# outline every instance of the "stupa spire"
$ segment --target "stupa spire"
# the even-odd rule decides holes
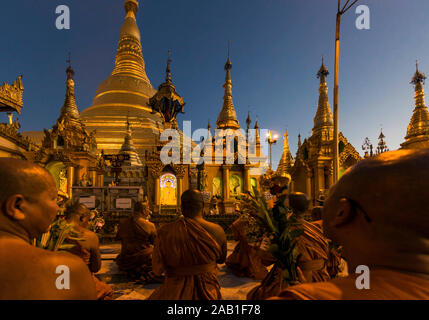
[[[322,56],[322,63],[320,68],[317,74],[317,76],[320,80],[318,105],[315,117],[314,118],[314,123],[313,132],[318,131],[324,127],[328,126],[333,127],[333,117],[332,112],[330,108],[328,96],[328,88],[326,80],[329,73],[328,69],[324,64],[324,60]]]
[[[224,90],[223,105],[218,117],[216,124],[218,129],[239,129],[240,127],[239,123],[237,119],[236,112],[233,103],[231,74],[232,64],[230,60],[229,53],[229,44],[228,47],[228,56],[227,61],[224,68],[226,71],[225,83],[223,84]]]
[[[289,172],[293,165],[293,158],[290,151],[288,138],[288,134],[287,130],[285,130],[284,137],[284,142],[283,153],[278,166],[277,171],[278,174],[281,175],[285,174]]]
[[[429,112],[425,102],[424,86],[426,78],[425,74],[419,71],[418,62],[416,62],[416,71],[411,81],[415,88],[415,96],[414,94],[415,106],[414,111],[407,129],[406,141],[401,146],[406,146],[412,144],[414,141],[419,143],[424,140],[429,140]]]
[[[70,64],[66,70],[67,77],[66,84],[66,91],[65,100],[61,110],[60,116],[58,120],[60,120],[66,117],[74,119],[78,119],[80,116],[78,108],[76,104],[74,87],[75,85],[73,77],[74,77],[74,71],[71,65],[71,60],[69,55],[69,59],[66,61]]]
[[[126,134],[120,151],[119,154],[127,154],[131,157],[130,158],[129,160],[125,162],[125,165],[136,166],[142,166],[142,163],[135,147],[132,138],[132,131],[128,116],[127,115],[126,130]]]
[[[125,8],[126,16],[120,31],[120,36],[115,62],[115,67],[112,73],[112,76],[116,75],[123,76],[130,76],[146,82],[151,87],[152,87],[148,78],[145,72],[145,63],[143,58],[140,32],[136,20],[136,13],[138,12],[139,4],[137,0],[125,0],[124,6]]]

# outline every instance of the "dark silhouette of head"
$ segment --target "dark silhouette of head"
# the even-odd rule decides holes
[[[294,192],[296,193],[291,193],[289,196],[289,202],[290,206],[292,209],[293,213],[297,216],[301,216],[306,212],[308,211],[310,203],[310,200],[306,194],[299,192]]]
[[[133,213],[134,216],[140,216],[147,217],[149,213],[148,210],[148,203],[145,201],[139,201],[135,203]]]
[[[203,197],[200,191],[193,189],[189,189],[182,194],[181,199],[181,205],[182,213],[185,217],[192,218],[202,216],[203,206],[204,208],[204,202]]]
[[[314,206],[311,212],[312,220],[314,221],[318,221],[322,219],[322,213],[323,207],[321,206]]]

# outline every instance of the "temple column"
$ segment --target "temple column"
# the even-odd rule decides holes
[[[83,167],[78,165],[75,169],[74,180],[74,184],[76,185],[80,185],[81,177],[81,171],[83,168]]]
[[[97,173],[95,170],[90,172],[91,174],[91,178],[92,184],[93,186],[97,186]]]
[[[229,167],[225,167],[224,165],[223,170],[223,191],[224,201],[226,201],[230,200],[229,180]]]
[[[181,196],[183,192],[183,178],[181,177],[177,177],[177,204],[179,208],[181,205]]]
[[[307,196],[311,197],[311,174],[310,170],[307,170],[306,183],[306,192]]]
[[[67,168],[67,193],[71,200],[72,194],[72,189],[74,181],[74,167],[70,166],[68,167]]]
[[[104,186],[104,174],[102,174],[98,173],[97,178],[97,184],[98,182],[97,186],[102,187]]]
[[[244,190],[250,192],[251,190],[250,176],[249,172],[249,168],[247,167],[245,167],[244,172]]]
[[[158,176],[155,180],[155,186],[154,190],[155,196],[154,202],[155,200],[155,205],[158,206],[160,205],[160,179]]]

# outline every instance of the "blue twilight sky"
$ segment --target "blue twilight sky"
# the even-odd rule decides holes
[[[295,156],[298,133],[305,137],[310,136],[318,98],[318,81],[316,77],[322,54],[331,73],[328,79],[330,104],[333,105],[334,44],[336,0],[141,0],[137,18],[141,33],[147,75],[155,88],[163,81],[168,48],[173,51],[173,81],[186,102],[185,114],[179,116],[179,120],[192,120],[193,129],[206,127],[208,119],[214,125],[222,105],[225,60],[227,52],[227,41],[231,40],[232,73],[234,102],[240,123],[244,127],[249,108],[253,120],[258,116],[260,127],[272,129],[282,135],[287,127],[292,152]],[[0,25],[2,32],[0,58],[0,81],[13,82],[20,73],[24,75],[24,107],[20,122],[24,131],[41,130],[54,124],[64,100],[66,59],[70,50],[75,71],[77,103],[81,111],[90,106],[97,87],[112,71],[120,27],[124,18],[123,0],[23,0],[19,1],[2,1],[0,13]],[[368,5],[371,13],[371,30],[359,30],[354,26],[357,15],[352,8],[343,18],[340,66],[340,129],[359,152],[366,135],[376,144],[382,126],[390,150],[398,148],[404,137],[413,108],[413,88],[409,83],[415,70],[415,60],[419,58],[421,71],[429,73],[429,0],[359,0],[358,4]],[[55,29],[55,8],[62,4],[69,5],[71,12],[71,30],[60,30]],[[283,142],[282,138],[273,150],[275,163],[280,159]]]

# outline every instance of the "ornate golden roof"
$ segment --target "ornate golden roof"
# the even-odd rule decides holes
[[[413,77],[411,82],[415,87],[415,107],[409,124],[407,130],[406,141],[400,146],[407,147],[412,147],[416,143],[420,144],[422,142],[429,142],[429,113],[426,105],[425,104],[425,96],[423,87],[426,77],[425,75],[418,70],[418,66],[416,66],[416,72]]]
[[[290,151],[289,147],[288,136],[287,130],[286,129],[284,136],[284,144],[283,153],[278,166],[276,173],[280,175],[284,175],[288,173],[293,165],[293,158]]]
[[[166,74],[166,78],[165,82],[161,84],[158,88],[158,92],[152,97],[150,99],[148,104],[152,109],[154,113],[158,113],[161,115],[165,122],[177,124],[175,121],[178,113],[183,113],[183,109],[184,105],[183,99],[177,92],[175,87],[172,82],[170,63],[171,63],[170,57],[167,62]]]
[[[316,76],[320,79],[319,96],[318,107],[314,119],[314,123],[313,132],[317,131],[327,126],[333,126],[333,116],[330,108],[328,96],[328,89],[326,79],[329,74],[329,72],[322,60],[322,64]]]
[[[75,102],[74,82],[73,78],[74,72],[71,66],[69,66],[66,71],[67,75],[65,100],[58,119],[55,125],[49,130],[44,129],[45,136],[42,143],[43,150],[39,151],[45,154],[50,152],[53,150],[59,150],[58,152],[69,155],[74,152],[89,152],[95,155],[96,149],[96,143],[94,135],[94,132],[89,133],[79,116],[79,112]]]
[[[0,87],[0,111],[6,112],[15,111],[19,114],[21,113],[21,109],[23,105],[22,95],[24,91],[22,80],[22,74],[14,81],[13,86],[7,83],[3,83]]]
[[[223,100],[223,105],[218,117],[216,124],[218,129],[239,129],[240,127],[239,123],[237,119],[236,112],[233,103],[231,74],[230,71],[232,67],[232,64],[228,56],[228,59],[225,65],[226,74],[224,86],[225,92]]]

